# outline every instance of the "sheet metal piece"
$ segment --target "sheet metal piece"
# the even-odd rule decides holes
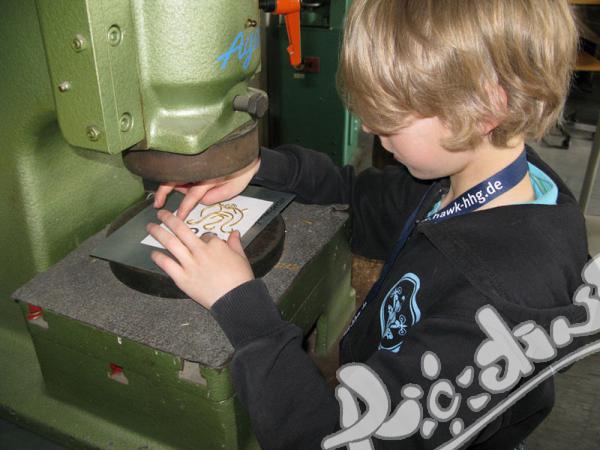
[[[245,249],[245,253],[252,268],[253,273],[256,278],[262,277],[268,273],[279,260],[283,250],[285,235],[285,223],[281,215],[277,215],[248,245]],[[158,273],[125,265],[120,263],[111,261],[109,263],[112,273],[125,285],[140,292],[157,297],[170,298],[188,298],[187,294],[180,290],[170,277],[162,273]],[[108,230],[107,237],[116,230]]]
[[[156,211],[149,202],[140,211],[134,210],[118,219],[113,226],[114,231],[99,245],[92,251],[90,255],[109,261],[114,274],[128,286],[145,293],[156,296],[180,298],[185,296],[171,281],[161,269],[156,266],[150,257],[151,252],[156,248],[139,243],[147,236],[146,225],[151,222],[160,223],[156,216]],[[254,270],[261,273],[255,276],[262,276],[275,264],[281,253],[285,228],[281,219],[275,220],[283,210],[293,199],[293,194],[282,193],[255,186],[250,186],[241,194],[273,202],[274,203],[241,239],[242,245],[247,252]],[[181,202],[183,195],[177,192],[167,198],[165,209],[175,211]],[[252,243],[256,238],[257,243],[253,248]],[[266,236],[259,236],[263,230]],[[268,264],[265,258],[273,263]]]

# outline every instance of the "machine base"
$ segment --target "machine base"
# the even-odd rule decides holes
[[[160,449],[208,449],[221,448],[245,450],[258,448],[250,430],[247,416],[235,396],[228,367],[233,351],[209,312],[189,300],[173,301],[148,297],[123,286],[112,274],[106,261],[91,259],[90,253],[104,237],[104,233],[98,233],[81,244],[79,248],[20,288],[13,296],[21,301],[22,317],[0,315],[0,336],[5,344],[0,351],[0,405],[0,415],[73,448],[127,449],[144,447]],[[347,216],[329,207],[294,203],[282,213],[287,229],[286,241],[281,260],[263,279],[284,319],[298,326],[306,336],[317,323],[316,350],[319,355],[334,346],[337,337],[353,314],[354,296],[351,287]],[[25,316],[31,338],[21,332],[28,349],[13,345],[17,335],[10,327],[1,327],[4,321],[22,328]],[[27,304],[41,306],[42,316],[30,317]],[[114,372],[116,365],[120,369],[118,377]]]

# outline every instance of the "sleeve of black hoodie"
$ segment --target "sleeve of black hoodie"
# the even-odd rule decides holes
[[[338,429],[340,410],[334,394],[302,348],[303,335],[300,329],[282,319],[262,280],[252,280],[231,291],[214,304],[211,311],[235,349],[230,368],[234,385],[241,401],[249,411],[254,431],[263,449],[318,449],[323,438]],[[451,281],[439,283],[447,288],[441,295],[443,300],[425,314],[423,320],[411,328],[398,354],[378,350],[364,362],[376,372],[389,391],[393,409],[402,399],[402,388],[408,383],[418,384],[423,390],[422,404],[426,403],[427,394],[435,381],[421,376],[421,356],[427,351],[437,354],[441,366],[438,379],[454,380],[469,365],[475,370],[471,384],[460,391],[463,398],[457,416],[466,428],[480,416],[466,407],[467,398],[485,393],[477,382],[479,373],[473,359],[477,347],[486,337],[474,320],[475,312],[489,301],[450,266],[438,273],[446,273]],[[366,206],[369,214],[354,210],[363,222],[362,228],[367,231],[377,216],[360,199],[373,199],[384,194],[366,191],[396,188],[399,184],[390,176],[384,184],[378,181],[385,173],[372,172],[363,179],[356,177],[350,168],[337,169],[320,155],[294,147],[288,147],[276,152],[263,149],[263,162],[256,181],[272,188],[285,188],[297,193],[303,201],[348,202],[356,210]],[[552,390],[549,383],[544,383],[487,427],[472,444],[482,450],[511,448],[545,416],[552,405]],[[392,442],[396,447],[425,449],[434,448],[450,439],[447,422],[440,421],[431,439],[424,440],[418,430],[405,440]],[[506,394],[494,394],[489,400],[486,411],[504,398]],[[375,447],[380,448],[386,442],[375,440]],[[300,180],[298,173],[304,173],[308,180]],[[319,182],[309,180],[313,175]],[[429,417],[429,412],[424,410],[425,417]],[[363,186],[369,188],[361,193]]]
[[[241,401],[249,411],[254,431],[263,449],[318,449],[323,438],[337,429],[339,420],[339,407],[333,393],[302,347],[303,334],[299,328],[281,319],[276,306],[262,280],[253,280],[233,290],[214,304],[211,311],[236,350],[230,365],[234,385]],[[396,237],[390,238],[390,230],[399,230],[428,185],[416,182],[402,167],[391,167],[381,171],[369,169],[357,176],[351,166],[337,168],[326,155],[295,146],[284,146],[275,150],[261,149],[261,168],[252,182],[269,188],[295,193],[299,201],[320,204],[343,203],[350,205],[353,223],[353,248],[368,257],[383,259]],[[397,195],[389,195],[392,190]]]
[[[320,204],[349,204],[352,220],[352,249],[363,256],[374,259],[384,259],[400,233],[404,223],[430,184],[414,179],[403,166],[390,166],[381,170],[369,168],[357,175],[352,166],[337,167],[326,154],[293,145],[285,145],[275,149],[261,148],[261,168],[251,182],[272,189],[296,194],[297,200],[303,203]]]
[[[248,410],[254,431],[263,450],[309,450],[321,448],[321,441],[339,429],[340,409],[334,394],[302,348],[302,333],[300,329],[282,319],[262,280],[253,280],[236,288],[216,302],[211,311],[235,349],[230,368],[234,385],[242,403]],[[420,386],[425,400],[433,383],[440,379],[455,380],[467,366],[474,367],[473,383],[460,391],[462,398],[457,416],[467,428],[481,415],[466,407],[466,399],[484,393],[477,382],[478,370],[473,361],[475,350],[485,337],[473,319],[474,309],[479,304],[477,292],[465,293],[448,299],[443,311],[433,312],[412,328],[406,337],[399,353],[380,350],[372,354],[365,362],[378,376],[389,391],[392,412],[402,400],[403,389],[408,383]],[[484,434],[477,437],[477,449],[493,450],[514,448],[518,442],[532,430],[547,413],[552,404],[530,397],[538,395],[537,389],[510,411],[509,415],[500,417],[487,427]],[[430,439],[424,439],[418,429],[405,438],[390,442],[374,440],[375,448],[433,449],[450,440],[449,422],[440,421]],[[432,352],[438,356],[440,365],[439,376],[434,379],[429,379],[421,375],[421,358],[425,352]],[[486,410],[504,398],[506,394],[497,394],[491,397]],[[426,401],[422,400],[425,417],[430,417]],[[511,426],[511,433],[498,432]],[[411,414],[407,421],[415,419]]]

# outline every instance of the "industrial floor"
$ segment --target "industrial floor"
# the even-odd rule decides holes
[[[579,450],[600,450],[600,353],[577,363],[569,372],[556,376],[556,405],[552,413],[547,419],[527,441],[527,449],[532,450],[569,450],[575,448]],[[577,197],[578,197],[591,145],[589,136],[572,137],[568,150],[547,147],[543,145],[533,145],[543,158],[558,172]],[[0,419],[0,450],[63,450],[63,447],[8,422]],[[588,210],[588,230],[591,255],[600,254],[600,186],[597,182]],[[358,161],[358,166],[365,167],[370,161],[370,155],[367,149]],[[325,368],[334,369],[335,362],[333,359],[320,362]],[[370,147],[370,139],[362,135],[361,140],[365,148]],[[358,297],[362,296],[368,287],[356,286]],[[372,268],[375,272],[377,267]]]

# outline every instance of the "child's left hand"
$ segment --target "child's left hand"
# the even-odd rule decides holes
[[[220,239],[215,236],[205,241],[197,237],[185,224],[182,220],[166,210],[160,210],[156,216],[174,233],[172,234],[153,222],[147,225],[148,232],[157,240],[177,259],[175,260],[160,251],[153,251],[151,255],[154,262],[173,279],[177,286],[194,300],[209,310],[216,301],[231,290],[248,281],[255,278],[240,241],[240,234],[236,231],[231,234],[227,242]]]

